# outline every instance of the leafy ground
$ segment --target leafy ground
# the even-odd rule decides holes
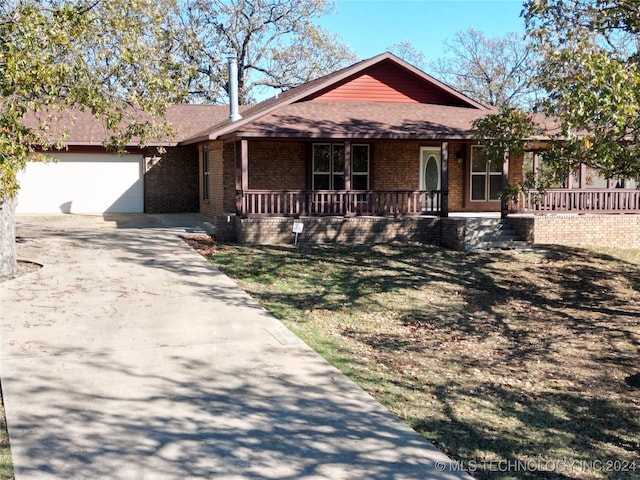
[[[457,252],[424,245],[392,246],[276,246],[247,248],[215,245],[207,236],[185,240],[225,272],[310,345],[402,419],[479,478],[640,479],[640,250],[589,250],[550,246],[543,251],[482,253]]]

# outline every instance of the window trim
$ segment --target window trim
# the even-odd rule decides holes
[[[333,170],[334,162],[334,149],[336,146],[345,147],[345,143],[333,142],[313,142],[311,149],[311,182],[312,190],[317,190],[316,185],[316,175],[329,176],[329,190],[345,190],[343,189],[335,189],[335,177],[342,177],[344,180],[344,170],[337,172]],[[367,191],[370,187],[371,169],[371,148],[369,144],[351,144],[350,150],[351,174],[351,178],[352,186],[354,177],[366,177]],[[315,171],[316,164],[315,146],[330,146],[330,171]],[[366,172],[354,172],[353,165],[353,152],[355,147],[366,147],[367,151],[367,168]],[[346,156],[343,152],[343,163],[346,159]],[[345,184],[343,179],[343,185]]]
[[[490,193],[491,177],[502,177],[502,169],[499,171],[490,171],[490,162],[485,162],[485,170],[482,172],[474,172],[473,168],[474,152],[482,148],[482,145],[471,145],[471,151],[469,165],[469,201],[473,203],[478,203],[501,202],[500,198],[494,199],[490,199]],[[473,188],[473,180],[474,176],[483,177],[484,179],[484,199],[474,199],[473,196],[474,191]]]
[[[418,183],[419,190],[426,190],[426,182],[425,169],[430,155],[433,155],[437,163],[438,171],[438,186],[437,190],[442,190],[442,164],[441,155],[442,151],[441,147],[429,146],[424,147],[420,147],[419,176],[419,185]],[[427,158],[424,158],[426,153]]]
[[[351,144],[351,179],[352,187],[355,182],[353,181],[355,176],[362,177],[366,176],[366,190],[370,190],[370,172],[371,168],[370,153],[370,144]],[[354,147],[366,147],[367,153],[367,168],[366,172],[359,172],[355,171],[353,164],[354,158]]]

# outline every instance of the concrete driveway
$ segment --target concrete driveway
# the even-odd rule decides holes
[[[467,478],[448,459],[322,359],[227,278],[181,241],[176,233],[198,232],[205,218],[197,215],[157,215],[93,216],[63,215],[48,217],[23,216],[18,218],[18,256],[45,265],[39,271],[1,284],[1,379],[17,480],[93,478],[125,479],[204,478],[308,479],[315,478],[436,479]]]

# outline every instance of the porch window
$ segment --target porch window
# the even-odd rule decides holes
[[[369,145],[359,145],[357,144],[352,146],[352,190],[369,190]]]
[[[587,166],[583,170],[585,177],[583,184],[583,188],[606,189],[614,188],[621,189],[638,189],[638,181],[619,177],[606,179],[597,169]]]
[[[491,163],[482,158],[481,146],[473,146],[471,152],[471,201],[496,201],[500,200],[502,176],[502,165]]]
[[[323,144],[313,144],[313,190],[340,190],[344,189],[344,144]]]
[[[202,197],[203,201],[209,201],[209,170],[208,149],[208,145],[203,145],[202,148]]]

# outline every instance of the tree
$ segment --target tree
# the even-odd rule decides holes
[[[188,60],[196,69],[196,74],[190,79],[189,88],[191,101],[226,102],[227,96],[225,87],[227,82],[226,57],[230,52],[237,56],[238,70],[239,101],[242,105],[252,103],[258,94],[270,89],[279,91],[285,90],[319,77],[353,62],[356,58],[352,51],[338,40],[337,36],[328,32],[313,24],[313,20],[329,12],[333,4],[328,0],[186,0],[181,21],[192,37]]]
[[[444,43],[448,56],[440,58],[431,63],[430,67],[436,75],[456,89],[479,102],[489,106],[502,106],[530,108],[535,101],[538,93],[532,82],[535,59],[534,53],[528,40],[515,33],[509,33],[501,38],[487,38],[483,33],[473,29],[456,34],[453,41]]]
[[[90,111],[114,133],[107,146],[120,151],[135,138],[142,146],[151,138],[162,136],[168,127],[154,118],[160,118],[169,104],[180,101],[185,96],[183,67],[179,62],[182,45],[168,14],[178,7],[172,0],[6,0],[0,8],[0,276],[11,275],[15,270],[15,197],[19,187],[17,177],[29,159],[44,159],[37,154],[43,150],[64,148],[64,138],[51,137],[47,130],[52,119],[72,110]]]
[[[412,43],[407,41],[401,41],[403,42],[396,43],[387,47],[387,51],[393,54],[414,66],[424,71],[427,66],[424,53],[416,49]]]
[[[523,157],[530,141],[544,134],[544,130],[533,114],[510,106],[502,106],[497,113],[487,115],[474,121],[473,126],[474,131],[473,138],[477,143],[482,145],[482,155],[485,160],[493,164],[502,165],[507,157],[516,158]],[[546,168],[535,172],[524,172],[522,183],[515,185],[508,185],[502,193],[502,199],[508,199],[517,200],[518,194],[524,190],[544,190],[556,181],[560,171]],[[566,176],[567,172],[561,172]]]
[[[550,150],[546,155],[547,162],[559,168],[574,170],[581,163],[599,170],[604,177],[640,178],[640,19],[637,0],[530,0],[525,3],[524,12],[528,33],[532,39],[534,47],[543,59],[536,79],[549,95],[541,107],[544,113],[555,118],[560,124],[559,132],[551,135],[552,141]]]

